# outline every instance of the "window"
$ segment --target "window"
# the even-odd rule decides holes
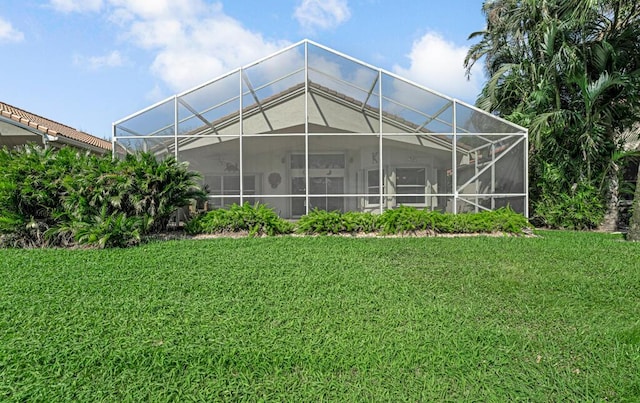
[[[290,168],[293,169],[305,169],[305,158],[304,154],[292,154],[291,157],[290,164]]]
[[[208,191],[211,196],[235,196],[233,197],[209,197],[209,208],[218,208],[227,207],[235,203],[240,204],[240,175],[207,175],[205,178],[205,185],[208,186]],[[254,204],[254,198],[247,198],[246,196],[256,194],[256,177],[253,175],[244,175],[243,178],[244,193],[243,191],[244,200]]]
[[[396,168],[396,204],[417,204],[424,205],[426,202],[425,194],[426,180],[426,168]],[[422,196],[401,196],[399,195],[408,195],[413,194],[417,194]]]
[[[366,199],[368,205],[380,205],[380,172],[378,168],[373,170],[368,170],[366,173],[366,179],[367,187],[366,191],[367,195],[368,195]]]

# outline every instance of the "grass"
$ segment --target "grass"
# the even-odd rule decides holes
[[[335,401],[495,401],[518,400],[545,401],[637,401],[640,390],[640,244],[622,242],[619,236],[591,233],[543,232],[541,238],[399,238],[289,237],[160,242],[124,250],[0,250],[0,401],[193,401],[237,400]]]

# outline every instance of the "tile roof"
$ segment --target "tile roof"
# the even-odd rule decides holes
[[[8,104],[0,102],[0,116],[14,121],[48,135],[62,137],[62,142],[66,139],[81,143],[100,149],[107,151],[111,151],[112,147],[111,142],[103,139],[78,130],[60,123],[40,116],[26,111]]]

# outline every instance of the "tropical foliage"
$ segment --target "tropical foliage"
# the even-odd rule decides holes
[[[128,156],[122,160],[114,160],[109,156],[96,156],[69,148],[57,150],[30,145],[19,149],[0,149],[0,243],[18,247],[63,246],[75,243],[108,246],[125,246],[138,243],[145,234],[165,230],[173,213],[179,208],[204,195],[197,185],[198,174],[188,170],[187,166],[170,157],[160,161],[150,154],[144,153]]]
[[[199,234],[203,233],[214,234],[224,234],[242,232],[247,232],[250,236],[261,235],[272,235],[287,234],[292,232],[294,227],[292,223],[281,218],[271,209],[264,204],[256,203],[254,206],[246,202],[242,205],[234,204],[227,209],[217,209],[195,217],[188,222],[185,227],[185,231],[190,234]]]
[[[126,247],[138,244],[148,235],[166,231],[170,220],[177,210],[204,198],[205,194],[197,184],[199,176],[171,157],[160,161],[148,153],[130,155],[121,161],[93,155],[69,148],[57,150],[28,145],[21,148],[0,150],[0,247],[35,247],[89,245],[100,247]],[[365,233],[400,234],[424,231],[431,233],[482,233],[499,231],[518,234],[528,227],[527,219],[507,208],[492,212],[454,215],[402,206],[379,215],[365,212],[330,212],[316,209],[304,216],[295,224],[281,218],[270,208],[263,204],[246,202],[242,205],[233,205],[227,209],[219,209],[191,217],[185,223],[184,229],[187,234],[219,234],[246,233],[250,235],[275,235],[296,233],[317,235],[324,234]]]
[[[530,192],[534,216],[540,223],[553,227],[592,228],[600,222],[608,200],[616,200],[618,170],[624,161],[623,147],[626,140],[624,134],[638,118],[638,104],[640,84],[640,3],[616,0],[488,0],[482,4],[487,23],[486,30],[474,33],[469,38],[480,39],[468,52],[465,64],[469,71],[476,62],[484,62],[489,79],[477,101],[479,107],[530,127]],[[580,212],[559,220],[554,215],[571,203],[590,203],[589,208],[576,207]]]
[[[375,232],[379,230],[378,220],[379,216],[370,213],[358,212],[348,212],[344,213],[337,211],[327,211],[314,209],[306,215],[301,217],[297,224],[296,232],[306,234],[318,234],[323,235],[347,233],[368,233]]]
[[[405,206],[389,210],[380,215],[368,212],[350,212],[328,211],[316,209],[303,216],[294,224],[279,218],[271,209],[261,204],[251,205],[247,203],[241,206],[233,205],[228,209],[219,209],[194,218],[186,224],[186,231],[191,234],[206,233],[220,233],[225,234],[241,232],[247,232],[251,235],[275,235],[295,232],[300,234],[315,235],[355,234],[378,233],[384,235],[391,235],[419,233],[433,234],[450,233],[488,233],[501,232],[513,234],[522,234],[529,226],[527,219],[509,208],[502,208],[495,211],[486,211],[477,213],[451,214]]]
[[[378,220],[378,225],[381,232],[385,234],[394,234],[421,231],[428,231],[434,233],[452,233],[456,234],[504,232],[514,234],[522,234],[529,226],[527,219],[520,214],[516,213],[509,207],[503,208],[493,211],[483,211],[475,213],[451,214],[405,206],[399,208],[385,211]]]

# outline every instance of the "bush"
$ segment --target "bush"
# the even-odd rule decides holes
[[[575,185],[573,190],[569,193],[557,193],[552,196],[548,195],[543,196],[541,200],[535,204],[533,222],[537,225],[557,229],[585,230],[594,229],[602,222],[605,212],[605,206],[604,199],[595,187],[585,183]]]
[[[11,217],[7,216],[0,216],[0,247],[23,248],[33,248],[48,245],[47,239],[45,235],[49,228],[45,222],[32,219],[26,221],[21,217],[15,216]]]
[[[342,214],[343,225],[346,232],[353,233],[367,233],[376,232],[379,230],[378,221],[379,215],[366,212],[346,212]]]
[[[378,223],[380,230],[385,234],[396,234],[398,233],[416,231],[425,229],[423,220],[420,219],[421,211],[413,207],[401,206],[395,209],[385,211],[379,218]]]
[[[316,208],[306,215],[300,218],[297,224],[296,231],[305,234],[323,234],[321,235],[348,233],[367,233],[379,231],[377,223],[378,216],[367,212],[348,212],[342,213],[338,211],[329,211],[320,210]]]
[[[486,212],[473,213],[462,213],[452,217],[452,233],[490,233],[494,231],[494,222],[492,212]]]
[[[504,208],[494,211],[488,211],[455,215],[405,206],[401,206],[395,209],[385,211],[382,215],[358,212],[329,212],[315,209],[307,215],[302,217],[297,224],[297,232],[307,234],[329,234],[371,232],[380,232],[386,235],[409,233],[424,231],[435,233],[482,233],[503,232],[515,234],[521,233],[529,226],[528,219],[508,208]]]
[[[140,243],[142,239],[142,234],[145,234],[152,221],[150,217],[141,217],[137,216],[129,217],[123,212],[107,213],[107,209],[103,208],[100,215],[92,217],[89,220],[76,223],[75,234],[75,240],[80,244],[85,244],[96,245],[102,248],[113,247],[118,247],[122,248],[136,245]]]
[[[324,235],[331,234],[338,234],[346,231],[346,228],[343,222],[342,215],[339,211],[330,211],[321,210],[316,208],[300,218],[296,228],[297,232],[305,234],[320,234]]]
[[[64,213],[64,198],[68,195],[64,185],[67,177],[78,177],[83,174],[77,163],[81,160],[73,150],[66,148],[59,151],[44,149],[34,145],[28,145],[22,148],[11,150],[4,148],[0,151],[0,219],[0,232],[4,233],[3,242],[5,246],[18,247],[37,247],[50,245],[44,233],[60,222],[60,218]]]
[[[176,161],[172,156],[159,161],[150,153],[141,153],[127,156],[124,160],[114,160],[109,156],[97,156],[66,147],[59,150],[40,148],[34,144],[10,150],[6,148],[0,150],[0,232],[0,246],[23,247],[64,246],[74,242],[100,246],[125,246],[138,243],[143,236],[150,233],[166,230],[171,215],[179,208],[205,195],[197,184],[198,174],[187,169],[187,165]]]
[[[170,217],[178,208],[188,205],[194,200],[207,196],[198,185],[199,174],[188,170],[188,164],[184,162],[179,162],[172,156],[159,160],[149,153],[136,153],[128,156],[119,163],[118,176],[114,181],[125,185],[120,187],[120,192],[114,195],[113,200],[118,202],[118,209],[129,216],[147,217],[152,220],[149,230],[153,232],[166,230]],[[121,176],[133,178],[131,182],[122,182]]]
[[[0,149],[0,246],[17,247],[67,246],[75,243],[107,247],[124,247],[139,244],[146,235],[166,230],[170,217],[177,209],[204,197],[204,193],[197,185],[198,174],[188,170],[186,164],[177,162],[172,156],[159,161],[150,153],[141,153],[127,156],[124,160],[113,160],[108,156],[96,156],[69,148],[54,150],[28,145],[14,150]],[[378,232],[393,234],[421,231],[440,233],[491,232],[498,231],[517,233],[528,226],[526,219],[508,209],[482,213],[454,215],[402,206],[379,215],[361,212],[329,212],[316,209],[300,219],[296,226],[280,217],[266,205],[245,203],[194,217],[186,223],[185,231],[191,234],[247,231],[251,235],[270,235],[287,234],[295,231],[307,234],[328,234]],[[553,204],[546,216],[575,223],[597,223],[600,219],[591,220],[599,211],[591,211],[594,189],[579,189],[565,204]]]
[[[453,222],[455,215],[442,213],[438,211],[421,210],[414,207],[401,206],[395,209],[385,211],[378,220],[380,229],[384,234],[395,234],[419,231],[432,231],[436,233],[445,233],[456,232]]]
[[[521,233],[524,229],[529,227],[528,220],[520,214],[515,213],[511,208],[507,207],[492,211],[484,211],[477,213],[466,213],[450,216],[452,227],[452,232],[459,233],[492,233],[496,232],[515,233]]]
[[[185,232],[190,235],[194,235],[201,234],[205,232],[203,228],[202,222],[207,213],[199,213],[190,217],[185,223],[183,228]]]
[[[228,209],[219,209],[211,211],[201,216],[197,216],[186,224],[185,230],[190,234],[207,233],[220,233],[248,231],[250,235],[272,235],[287,234],[292,232],[294,227],[293,224],[279,217],[274,211],[263,204],[257,203],[255,205],[245,202],[242,206],[234,204]]]
[[[529,222],[526,217],[513,211],[510,207],[504,207],[491,212],[485,212],[484,214],[490,215],[493,222],[493,227],[492,231],[499,231],[507,233],[515,233],[513,234],[521,233],[530,227]]]

